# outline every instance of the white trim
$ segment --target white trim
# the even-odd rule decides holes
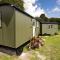
[[[36,27],[34,25],[33,27],[33,38],[36,34],[35,32],[36,30],[35,31]]]

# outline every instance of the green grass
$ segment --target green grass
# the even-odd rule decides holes
[[[41,47],[39,49],[34,50],[34,52],[32,53],[32,56],[30,57],[30,60],[38,60],[38,58],[36,57],[35,51],[38,51],[42,55],[46,56],[46,60],[60,60],[60,34],[59,35],[49,36],[46,37],[46,36],[42,36],[45,39],[45,45]],[[16,56],[9,56],[9,55],[6,55],[6,56],[5,55],[0,55],[0,60],[15,60],[16,59]],[[24,52],[28,52],[28,49],[25,47],[24,50],[23,50]],[[60,32],[59,32],[60,33]]]
[[[37,49],[40,53],[46,56],[48,58],[45,60],[60,60],[60,35],[56,35],[52,36],[46,36],[48,37],[43,36],[43,37],[45,40],[45,46],[41,47],[42,48]]]
[[[40,48],[35,50],[36,51],[37,51],[42,55],[46,56],[46,60],[60,60],[60,30],[58,35],[49,36],[45,37],[47,36],[42,36],[45,40],[45,45],[41,47]],[[36,58],[32,57],[31,58],[31,59],[36,60]],[[25,49],[25,52],[28,51],[25,47],[24,51]],[[35,54],[34,55],[35,57]]]
[[[16,58],[14,57],[10,57],[2,55],[0,56],[0,60],[14,60]]]

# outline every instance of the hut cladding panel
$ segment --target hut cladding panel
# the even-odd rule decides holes
[[[1,45],[2,38],[2,34],[1,23],[1,11],[0,14],[0,43]]]
[[[0,28],[1,26],[1,12],[0,14]]]
[[[3,4],[0,4],[0,18],[1,22],[0,23],[1,23],[0,34],[0,45],[6,46],[14,48],[17,48],[26,42],[30,40],[28,39],[31,39],[33,35],[33,31],[32,22],[32,18],[34,18],[25,12],[21,10],[15,6],[10,4],[5,4],[7,3]]]
[[[15,26],[16,36],[16,47],[20,45],[21,45],[27,41],[32,38],[33,31],[32,33],[33,29],[32,28],[32,18],[31,17],[27,17],[25,14],[19,13],[20,12],[16,10],[15,15],[15,20],[16,18],[15,22]]]
[[[14,9],[10,6],[0,6],[1,19],[1,21],[2,27],[0,29],[2,34],[1,37],[2,35],[2,40],[0,42],[2,43],[0,45],[9,46],[10,47],[14,47],[16,45],[12,43],[15,43],[14,38],[14,25],[15,13]]]

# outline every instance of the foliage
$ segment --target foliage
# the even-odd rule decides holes
[[[41,14],[40,17],[36,17],[36,19],[41,21],[44,22],[58,22],[59,25],[60,23],[60,18],[49,18],[44,15],[46,14]]]
[[[48,18],[44,15],[46,14],[41,14],[40,17],[35,17],[35,19],[41,22],[48,22]]]
[[[57,22],[60,23],[60,18],[49,18],[49,21],[53,22]]]
[[[0,3],[8,3],[13,4],[17,6],[21,9],[23,10],[24,9],[23,6],[23,1],[21,0],[2,0]]]
[[[45,23],[46,21],[47,23],[48,19],[45,15],[46,14],[41,14],[40,17]]]

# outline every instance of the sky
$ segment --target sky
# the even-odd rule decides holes
[[[24,2],[24,6],[25,12],[26,12],[34,17],[38,17],[42,14],[45,14],[47,17],[52,18],[50,17],[60,18],[60,0],[23,0]]]

